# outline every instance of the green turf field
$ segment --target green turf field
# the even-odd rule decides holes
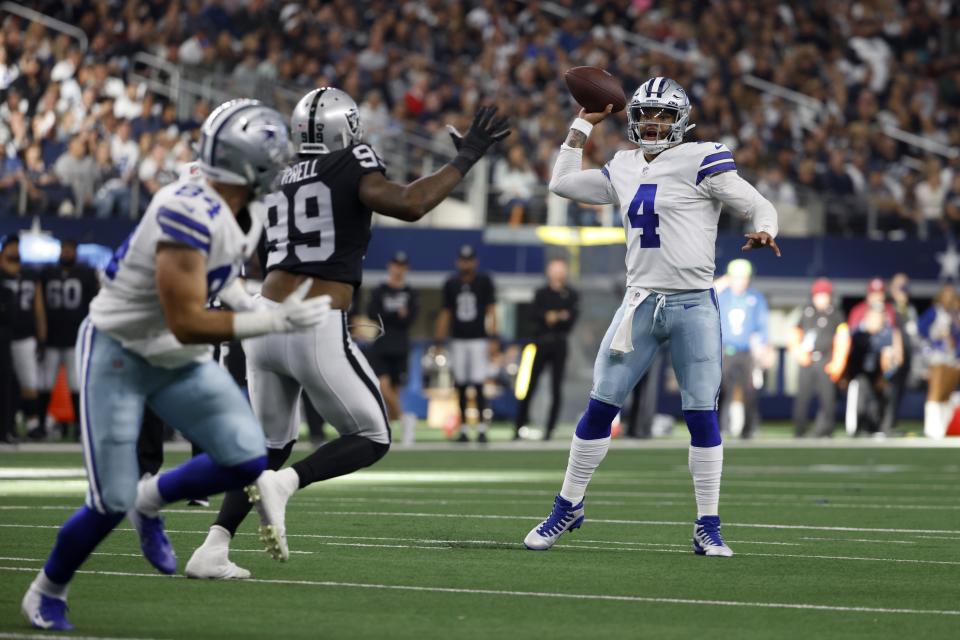
[[[524,551],[520,540],[549,509],[566,461],[565,449],[510,448],[392,451],[376,468],[344,480],[322,483],[296,495],[287,514],[292,560],[279,565],[257,548],[254,517],[244,523],[232,557],[255,574],[251,581],[222,583],[158,576],[140,555],[135,536],[126,523],[103,544],[71,587],[71,616],[82,637],[179,638],[848,638],[960,638],[960,449],[870,448],[776,448],[729,446],[721,507],[726,537],[737,555],[731,559],[698,558],[689,549],[693,502],[684,448],[614,448],[587,494],[587,523],[549,552]],[[0,638],[35,637],[18,615],[20,597],[47,554],[59,525],[80,502],[84,484],[79,453],[0,453]],[[182,508],[170,510],[166,519],[182,567],[215,515],[213,510]]]

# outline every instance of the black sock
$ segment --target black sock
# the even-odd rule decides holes
[[[464,427],[467,425],[467,385],[457,385],[456,388],[458,393],[461,416],[461,426]]]
[[[478,423],[486,423],[486,418],[485,414],[486,408],[486,400],[483,391],[483,383],[473,385],[475,392],[475,402],[478,415]]]
[[[51,396],[51,393],[47,391],[40,391],[38,394],[38,401],[37,412],[39,419],[39,426],[41,429],[45,428],[47,415],[49,408]]]
[[[252,508],[246,493],[242,490],[235,490],[224,493],[224,499],[214,524],[221,526],[234,536],[237,529]],[[295,442],[290,442],[282,449],[267,449],[268,468],[274,470],[280,469],[289,457]]]
[[[347,435],[338,438],[320,447],[307,457],[291,465],[301,479],[298,487],[302,488],[316,482],[348,474],[371,465],[384,456],[389,449],[389,444],[376,443],[365,437],[354,435]]]

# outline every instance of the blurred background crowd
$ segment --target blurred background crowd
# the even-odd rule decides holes
[[[395,170],[408,178],[431,168],[450,151],[443,124],[462,124],[480,97],[493,99],[516,120],[516,133],[487,172],[487,221],[525,224],[546,222],[550,205],[543,186],[575,108],[563,85],[562,70],[579,65],[601,66],[621,80],[628,94],[651,74],[673,77],[686,87],[694,105],[695,139],[722,141],[735,150],[739,169],[791,218],[784,231],[805,234],[828,232],[897,238],[953,231],[960,225],[960,171],[956,146],[960,141],[960,9],[956,3],[896,0],[845,3],[718,0],[712,2],[632,0],[531,2],[482,0],[361,1],[177,0],[38,0],[29,6],[83,30],[87,39],[75,39],[9,14],[0,16],[0,141],[6,154],[0,167],[0,214],[137,215],[153,191],[176,175],[212,102],[229,95],[257,96],[284,109],[310,88],[330,84],[346,90],[360,103],[368,138]],[[601,166],[624,141],[621,121],[613,119],[591,138],[586,157]],[[557,215],[564,224],[618,224],[612,212],[573,204]]]

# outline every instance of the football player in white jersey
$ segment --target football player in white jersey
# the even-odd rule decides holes
[[[235,278],[258,241],[263,225],[251,211],[254,198],[267,191],[291,154],[288,130],[281,115],[253,100],[235,100],[219,106],[203,124],[198,172],[192,172],[157,193],[134,232],[116,252],[79,335],[81,433],[89,488],[86,502],[60,529],[53,550],[22,600],[22,613],[34,627],[51,630],[73,629],[66,615],[66,592],[77,569],[126,514],[137,529],[145,557],[162,573],[174,573],[177,562],[159,515],[162,505],[198,495],[210,495],[251,484],[267,465],[264,435],[241,391],[226,372],[211,360],[211,343],[307,328],[323,322],[329,310],[329,298],[306,299],[303,286],[275,307],[258,309]],[[136,443],[145,405],[207,452],[164,474],[138,480]],[[208,300],[217,294],[238,312],[207,310]]]
[[[548,550],[564,532],[580,527],[584,520],[583,500],[588,482],[609,448],[612,422],[627,395],[648,368],[660,344],[668,341],[681,392],[683,413],[691,435],[688,460],[694,484],[697,511],[692,546],[697,555],[732,556],[721,534],[718,507],[723,454],[717,411],[721,374],[720,317],[713,285],[716,231],[721,205],[751,217],[755,227],[742,250],[766,247],[781,255],[775,241],[778,221],[774,207],[737,174],[733,153],[722,144],[685,142],[692,107],[683,88],[670,78],[655,77],[640,85],[627,106],[628,137],[638,148],[619,152],[600,170],[581,170],[582,149],[593,126],[610,114],[612,104],[603,113],[580,113],[559,153],[549,187],[553,193],[584,203],[620,205],[626,236],[627,292],[602,342],[596,361],[589,403],[575,430],[564,482],[550,515],[530,531],[523,542],[531,550]]]

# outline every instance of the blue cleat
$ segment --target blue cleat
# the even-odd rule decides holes
[[[159,572],[169,575],[175,573],[177,569],[177,559],[171,543],[164,530],[164,522],[162,517],[149,517],[131,508],[127,515],[139,535],[141,548],[145,557]]]
[[[555,499],[553,510],[546,520],[529,532],[524,541],[526,548],[532,550],[548,550],[554,545],[561,535],[567,531],[580,528],[584,520],[584,508],[582,499],[579,504],[573,505],[558,494]]]
[[[34,628],[51,631],[69,631],[75,629],[67,617],[68,608],[65,600],[44,595],[31,585],[24,597],[21,606],[21,612],[26,619]]]
[[[692,540],[694,552],[698,555],[717,557],[730,557],[734,555],[732,550],[726,544],[720,532],[721,524],[719,516],[703,516],[695,521],[693,536]]]

